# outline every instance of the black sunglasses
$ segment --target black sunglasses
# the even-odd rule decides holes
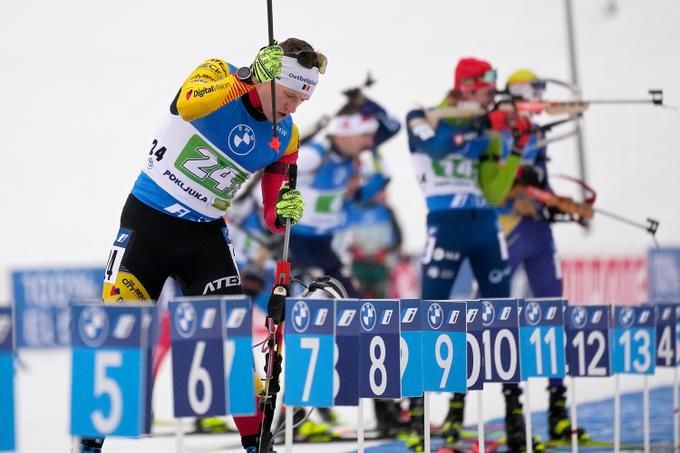
[[[321,53],[316,51],[310,50],[302,50],[297,52],[291,53],[286,53],[286,56],[294,57],[298,62],[301,65],[306,68],[311,69],[315,67],[318,69],[321,74],[325,73],[327,66],[327,57]]]

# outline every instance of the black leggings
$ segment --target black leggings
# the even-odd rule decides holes
[[[209,222],[193,222],[170,216],[145,205],[130,194],[122,212],[119,232],[116,238],[107,263],[103,297],[105,301],[132,300],[146,298],[157,299],[167,277],[173,277],[178,283],[184,296],[237,294],[243,293],[239,274],[234,261],[233,250],[225,222],[221,219]]]

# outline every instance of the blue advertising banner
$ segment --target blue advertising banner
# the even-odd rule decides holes
[[[87,267],[83,268],[63,268],[23,270],[12,271],[12,288],[15,311],[16,347],[44,347],[67,346],[71,340],[69,327],[70,319],[69,303],[73,302],[97,299],[101,299],[104,271],[104,267]]]
[[[648,275],[649,301],[669,302],[680,301],[680,247],[665,247],[650,250],[648,254]]]

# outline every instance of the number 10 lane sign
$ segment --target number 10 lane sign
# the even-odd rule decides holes
[[[359,381],[360,397],[376,399],[387,398],[401,398],[400,367],[400,300],[363,300],[360,312],[360,374]]]

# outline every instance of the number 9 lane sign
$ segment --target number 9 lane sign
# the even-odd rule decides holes
[[[225,380],[225,360],[222,323],[223,315],[220,298],[192,298],[176,298],[170,302],[172,358],[173,372],[174,417],[205,417],[223,415],[227,414],[227,398]]]
[[[565,376],[565,357],[564,308],[567,302],[562,299],[530,299],[519,301],[520,311],[520,356],[522,375],[522,381],[532,377],[540,377],[559,378]]]
[[[156,307],[121,305],[110,306],[96,305],[73,305],[72,310],[73,327],[72,334],[72,367],[71,434],[84,437],[121,436],[138,436],[150,430],[150,373],[151,359],[149,335],[156,312]]]
[[[423,306],[423,301],[416,299],[409,299],[400,301],[400,322],[401,326],[400,339],[400,366],[402,393],[402,397],[419,397],[423,395],[423,359],[422,355],[423,339],[421,314]]]
[[[12,307],[2,307],[0,310],[0,451],[13,451],[16,449],[15,440],[15,422],[14,399],[14,365],[13,361],[14,341]]]
[[[424,301],[422,310],[424,390],[430,391],[458,392],[463,393],[467,391],[467,377],[466,312],[466,303],[450,301]]]
[[[654,374],[656,362],[656,307],[651,306],[643,307],[615,307],[612,322],[612,373],[638,374]]]
[[[359,316],[360,332],[360,359],[359,396],[365,398],[379,399],[384,398],[401,398],[400,361],[400,300],[370,300],[362,300]]]
[[[318,299],[288,298],[286,302],[286,326],[284,338],[286,355],[284,401],[287,406],[333,407],[334,343],[335,314],[334,299]]]
[[[569,367],[568,374],[575,377],[580,376],[601,377],[610,375],[610,361],[609,340],[610,318],[610,307],[605,305],[594,305],[590,306],[567,306],[565,314],[565,321],[567,337],[566,351],[567,361]]]
[[[357,360],[357,353],[359,349],[359,314],[362,302],[358,300],[346,299],[337,299],[335,303],[336,311],[336,323],[335,340],[333,384],[334,406],[358,406],[359,398],[358,382],[359,374],[359,364]]]

